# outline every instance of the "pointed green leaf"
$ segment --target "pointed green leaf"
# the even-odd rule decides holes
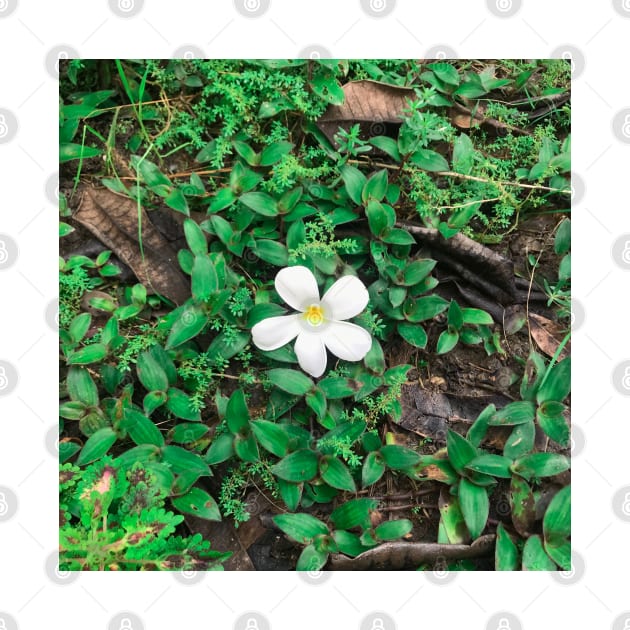
[[[503,523],[499,523],[497,529],[497,534],[495,550],[495,570],[500,571],[513,571],[518,570],[518,550],[515,543],[504,527]]]
[[[314,387],[313,381],[303,373],[296,370],[278,368],[267,371],[267,376],[272,383],[280,389],[288,393],[299,396],[303,396]]]
[[[412,530],[413,526],[412,522],[407,519],[400,519],[398,520],[392,520],[383,522],[376,527],[374,531],[376,538],[384,541],[395,540],[404,537]]]
[[[172,327],[165,346],[167,350],[174,348],[197,336],[203,329],[208,321],[208,317],[199,305],[190,304],[181,310],[179,316],[175,321]]]
[[[296,482],[310,481],[317,475],[318,469],[318,456],[314,451],[307,449],[300,449],[288,455],[271,467],[271,471],[277,476],[285,481]]]
[[[362,205],[362,192],[367,180],[365,176],[356,168],[347,164],[340,168],[340,172],[345,185],[346,190],[351,200],[357,205]]]
[[[259,444],[268,451],[277,456],[282,458],[287,454],[289,441],[289,436],[282,426],[275,423],[263,420],[259,420],[251,423],[252,432]]]
[[[449,459],[454,468],[458,473],[463,474],[465,468],[477,455],[477,449],[467,440],[456,432],[449,429],[447,435],[447,450]]]
[[[169,385],[168,378],[165,372],[151,351],[144,351],[138,357],[136,367],[139,380],[148,391],[166,391]]]
[[[328,526],[320,520],[308,514],[301,513],[297,514],[281,514],[273,517],[273,522],[288,536],[297,542],[303,544],[307,544],[311,542],[315,536],[329,534]]]
[[[217,521],[221,521],[221,514],[218,506],[214,498],[202,489],[196,487],[191,489],[184,495],[172,498],[172,504],[178,511],[196,516],[208,520]]]
[[[158,428],[151,420],[141,413],[131,408],[126,408],[124,412],[123,418],[120,424],[121,428],[125,429],[136,445],[150,444],[159,447],[164,446],[164,438],[161,432]]]
[[[111,427],[104,427],[92,434],[85,443],[77,459],[77,465],[82,466],[86,465],[103,457],[117,440],[117,435]]]
[[[351,474],[346,465],[341,462],[337,457],[327,455],[320,460],[320,476],[325,482],[334,488],[351,492],[356,492],[356,486]]]
[[[471,536],[473,540],[480,536],[486,524],[489,512],[489,502],[487,490],[485,488],[475,485],[466,478],[462,478],[459,485],[459,500],[462,513]]]

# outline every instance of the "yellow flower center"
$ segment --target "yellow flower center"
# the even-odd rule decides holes
[[[311,305],[305,310],[304,316],[308,323],[313,326],[317,326],[321,325],[324,321],[323,309],[318,305]]]

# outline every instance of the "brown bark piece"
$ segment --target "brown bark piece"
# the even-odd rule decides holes
[[[330,561],[326,568],[333,570],[395,570],[419,565],[425,563],[432,563],[438,560],[442,561],[491,556],[494,552],[495,535],[489,534],[476,539],[471,545],[451,544],[395,542],[386,543],[352,558],[339,554],[331,556]]]
[[[143,260],[138,239],[138,207],[134,200],[118,195],[106,189],[87,189],[73,218],[91,232],[103,243],[116,254],[118,258],[132,269],[138,279],[150,293],[156,293],[170,299],[177,304],[183,303],[190,296],[190,281],[180,270],[176,254],[151,222],[145,210],[141,209]]]

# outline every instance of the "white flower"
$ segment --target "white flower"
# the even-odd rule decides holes
[[[360,361],[371,348],[372,340],[368,331],[357,325],[343,321],[359,314],[367,305],[369,298],[367,289],[357,277],[347,275],[337,280],[320,300],[316,279],[309,269],[303,266],[294,266],[281,269],[275,277],[275,289],[287,304],[299,312],[291,315],[267,318],[256,324],[252,329],[253,343],[261,349],[268,351],[277,349],[296,337],[295,350],[300,367],[315,378],[325,373],[327,360],[326,348],[339,358],[348,361]]]

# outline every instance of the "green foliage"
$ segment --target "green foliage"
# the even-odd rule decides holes
[[[185,513],[213,521],[229,515],[238,526],[252,514],[251,494],[287,512],[275,517],[276,525],[303,547],[297,570],[320,570],[336,552],[353,557],[382,543],[407,536],[414,524],[406,519],[378,522],[378,501],[355,495],[363,489],[372,494],[384,478],[407,483],[442,482],[438,543],[468,543],[490,529],[489,514],[498,484],[509,484],[510,518],[497,528],[496,569],[566,567],[569,532],[567,491],[560,490],[540,520],[540,481],[569,469],[566,457],[534,449],[537,428],[560,447],[567,447],[570,430],[564,416],[570,387],[569,359],[548,362],[533,350],[523,369],[520,401],[484,409],[465,436],[449,431],[445,447],[427,455],[413,444],[400,444],[384,426],[402,419],[402,391],[413,362],[417,368],[465,343],[505,355],[499,332],[489,314],[437,295],[436,261],[425,256],[404,222],[412,218],[450,238],[460,231],[481,241],[498,241],[527,215],[551,207],[567,210],[570,166],[569,112],[564,108],[531,119],[537,98],[568,89],[567,63],[552,60],[485,64],[442,61],[421,66],[406,60],[195,60],[72,61],[61,78],[60,154],[76,187],[89,164],[102,185],[150,209],[166,206],[180,214],[186,243],[176,257],[183,272],[190,277],[190,298],[176,307],[141,284],[124,286],[109,252],[60,260],[61,418],[77,426],[63,451],[62,490],[64,567],[98,569],[218,568],[228,555],[210,551],[208,541],[175,536]],[[368,287],[369,305],[355,320],[373,335],[372,347],[362,362],[338,361],[318,380],[301,372],[292,344],[262,352],[250,342],[253,325],[288,312],[272,283],[279,268],[297,264],[312,270],[322,295],[340,276],[357,275]],[[387,135],[367,136],[361,123],[337,130],[334,144],[314,123],[330,104],[344,103],[343,83],[367,78],[410,89],[402,123]],[[570,221],[565,218],[556,229],[554,251],[562,258],[557,278],[542,278],[549,301],[567,315],[570,295]],[[198,481],[213,474],[221,483],[217,502]],[[125,155],[136,181],[129,186],[113,149]],[[501,451],[486,443],[488,433],[510,432]],[[70,212],[64,199],[60,238],[71,234]],[[458,106],[471,109],[467,125],[453,117]],[[107,295],[92,299],[86,310],[85,294],[96,287]],[[409,349],[408,357],[392,365],[398,345]]]
[[[222,570],[222,564],[232,553],[211,550],[210,544],[198,535],[183,537],[176,534],[183,517],[165,509],[165,494],[150,469],[138,463],[125,467],[118,466],[112,458],[104,458],[83,470],[70,464],[60,466],[60,513],[61,517],[59,570]]]

